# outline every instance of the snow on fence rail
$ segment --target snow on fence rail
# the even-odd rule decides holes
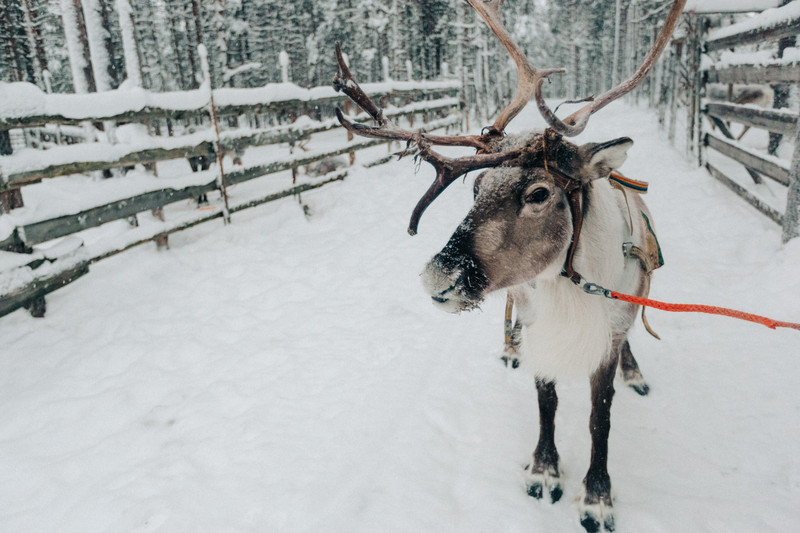
[[[659,121],[668,132],[669,140],[674,143],[685,142],[687,156],[693,157],[714,177],[782,227],[783,241],[797,236],[800,216],[800,143],[796,141],[792,161],[775,156],[781,136],[796,140],[800,127],[797,110],[779,109],[787,107],[788,87],[800,85],[800,51],[793,47],[800,32],[800,0],[795,0],[781,7],[769,9],[770,3],[745,0],[740,2],[695,2],[696,10],[688,8],[667,53],[656,67],[654,77],[660,90],[651,91],[650,106],[658,109]],[[719,14],[732,11],[762,11],[735,24],[709,31],[710,22],[720,20]],[[767,151],[754,148],[753,141],[741,138],[751,128],[770,133],[770,145]],[[730,123],[740,124],[742,129],[734,137]]]
[[[700,111],[718,131],[706,131],[701,134],[698,156],[710,174],[782,227],[784,241],[797,236],[800,216],[800,176],[796,170],[800,168],[800,142],[797,112],[780,109],[765,109],[747,101],[746,95],[742,93],[738,103],[705,101]],[[800,1],[795,1],[779,8],[766,10],[741,22],[709,32],[704,38],[703,51],[708,54],[724,50],[717,61],[709,63],[703,73],[697,95],[706,93],[705,88],[712,83],[728,84],[729,99],[734,95],[734,85],[758,84],[763,87],[771,83],[778,92],[782,85],[800,85],[800,62],[795,54],[784,56],[785,44],[776,46],[778,57],[767,57],[764,52],[740,51],[745,46],[796,37],[800,32]],[[740,123],[744,128],[754,128],[768,131],[772,138],[772,150],[776,150],[781,135],[791,135],[795,142],[794,162],[790,162],[749,147],[736,137],[730,131],[730,122]],[[783,212],[762,197],[764,186],[762,176],[788,188],[786,208]],[[741,164],[752,179],[751,183],[735,179],[729,161]],[[725,157],[709,161],[708,150]],[[755,102],[759,92],[751,89],[751,99]]]
[[[87,273],[90,264],[150,240],[165,246],[167,235],[222,216],[224,211],[232,213],[278,199],[299,194],[346,178],[347,168],[332,171],[315,178],[297,176],[298,168],[342,154],[351,153],[351,165],[356,151],[386,143],[380,139],[352,140],[319,150],[273,155],[245,165],[224,166],[225,188],[283,171],[292,171],[292,187],[268,185],[257,192],[231,199],[228,206],[211,205],[190,209],[175,209],[164,219],[163,207],[183,200],[203,198],[220,187],[214,169],[176,177],[138,179],[134,185],[125,182],[128,176],[102,182],[111,186],[92,196],[88,204],[64,213],[51,206],[46,217],[16,213],[13,209],[22,207],[22,187],[50,178],[186,158],[213,160],[217,148],[228,154],[262,146],[300,145],[315,135],[340,127],[336,119],[322,117],[345,99],[327,87],[303,89],[286,82],[256,89],[221,89],[213,91],[220,120],[238,122],[237,116],[301,117],[291,123],[264,128],[228,129],[216,137],[211,129],[175,137],[145,137],[126,144],[96,143],[76,144],[45,150],[26,149],[12,154],[8,130],[104,122],[183,121],[208,117],[208,90],[153,94],[143,90],[113,91],[83,95],[44,95],[26,84],[5,85],[4,99],[0,99],[0,307],[0,316],[26,305],[36,317],[45,314],[44,295]],[[401,101],[400,107],[386,105],[386,116],[410,120],[422,114],[421,131],[460,127],[458,82],[389,82],[363,85],[368,94],[388,102]],[[75,234],[119,219],[130,219],[134,226],[87,248]],[[160,216],[139,226],[137,214],[150,211]],[[363,166],[373,166],[390,160],[392,153],[367,161]],[[42,245],[66,237],[54,246]]]
[[[9,84],[18,87],[0,89],[0,130],[41,126],[47,124],[77,125],[87,121],[143,122],[148,120],[163,119],[183,120],[188,118],[207,117],[208,89],[157,93],[138,88],[83,94],[46,94],[31,84]],[[343,104],[348,99],[330,87],[303,88],[291,83],[279,83],[257,88],[222,88],[213,90],[219,115],[239,115],[247,113],[264,113],[280,111],[300,111],[317,106],[330,106]],[[421,97],[437,92],[455,93],[462,86],[458,80],[403,82],[394,80],[380,83],[365,83],[361,86],[369,96]]]

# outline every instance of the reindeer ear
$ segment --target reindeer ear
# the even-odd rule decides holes
[[[627,151],[633,144],[633,140],[627,137],[623,137],[602,143],[589,143],[581,147],[585,161],[588,160],[585,167],[585,180],[593,180],[607,177],[613,169],[617,169],[624,163],[627,157]]]

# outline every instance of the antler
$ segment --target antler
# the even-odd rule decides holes
[[[335,43],[338,71],[333,80],[333,86],[338,91],[342,91],[373,118],[378,126],[370,126],[352,122],[345,118],[340,108],[336,109],[337,118],[346,129],[360,136],[405,141],[408,146],[415,144],[419,150],[419,157],[432,164],[436,171],[436,178],[416,206],[412,214],[408,230],[411,235],[416,234],[419,221],[423,212],[448,185],[471,170],[501,166],[520,158],[526,149],[498,152],[493,145],[502,137],[502,132],[487,132],[481,135],[459,136],[440,136],[424,134],[420,131],[411,131],[399,127],[386,117],[382,111],[355,81],[342,55],[339,43]],[[430,148],[435,145],[468,146],[478,149],[478,154],[469,157],[451,158],[440,155]],[[405,155],[407,150],[400,154]]]
[[[551,74],[564,72],[564,68],[555,68],[539,70],[534,67],[512,38],[503,24],[500,16],[499,9],[504,0],[466,0],[488,25],[492,32],[505,47],[515,64],[518,71],[518,86],[512,102],[503,110],[490,128],[495,134],[502,134],[509,122],[527,105],[536,89],[541,87],[543,83]]]
[[[637,87],[645,77],[668,43],[685,5],[687,0],[675,0],[672,5],[662,29],[649,52],[636,72],[627,79],[598,97],[592,99],[590,103],[575,112],[562,121],[551,111],[544,101],[542,90],[543,80],[539,80],[535,92],[537,107],[551,128],[566,136],[575,136],[581,133],[585,128],[591,115],[600,109]],[[466,0],[472,4],[474,0]]]
[[[504,0],[466,0],[487,24],[492,32],[504,46],[515,63],[518,73],[518,86],[512,102],[502,110],[493,124],[482,135],[450,136],[437,136],[401,128],[385,117],[380,108],[357,84],[344,60],[338,42],[336,48],[338,72],[333,81],[334,88],[344,93],[371,116],[377,125],[371,126],[350,122],[337,107],[336,116],[346,129],[360,136],[405,141],[409,148],[413,144],[418,147],[420,157],[433,165],[436,171],[436,178],[413,210],[408,232],[414,235],[423,212],[448,185],[471,170],[501,166],[521,166],[532,161],[531,156],[541,152],[541,148],[530,145],[510,151],[499,152],[499,143],[509,122],[523,109],[534,94],[539,109],[552,130],[567,136],[575,136],[582,132],[592,114],[637,86],[644,78],[668,42],[687,0],[675,0],[666,22],[653,47],[636,73],[616,87],[608,91],[562,121],[546,105],[542,93],[543,81],[555,73],[563,73],[564,69],[536,69],[513,40],[502,22],[499,9]],[[449,158],[443,156],[430,149],[435,145],[466,146],[477,148],[477,154],[469,157]],[[400,154],[406,155],[408,148]]]

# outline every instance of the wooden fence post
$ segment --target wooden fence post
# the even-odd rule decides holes
[[[787,194],[787,204],[785,212],[782,233],[782,241],[784,244],[794,238],[800,237],[800,127],[799,125],[795,138],[795,142],[792,161],[789,173],[789,186]]]
[[[8,188],[10,189],[0,190],[0,214],[9,213],[14,209],[24,207],[24,204],[20,188]],[[0,156],[11,155],[13,151],[9,131],[7,130],[0,130]],[[25,252],[24,245],[15,244],[3,250],[21,253]]]
[[[197,48],[201,61],[201,66],[204,78],[204,83],[208,85],[209,99],[209,113],[214,127],[215,137],[215,149],[217,161],[217,184],[221,194],[223,202],[222,210],[224,225],[230,223],[230,215],[227,192],[223,167],[223,161],[222,146],[220,140],[219,123],[219,119],[214,100],[214,95],[207,54],[207,50],[203,44],[199,44]]]
[[[14,209],[24,207],[24,205],[21,189],[17,188],[13,188],[0,191],[0,214],[9,213]],[[44,296],[38,296],[27,303],[25,306],[33,317],[38,318],[44,317],[46,312],[46,304]],[[0,130],[0,156],[11,155],[13,151],[8,130]],[[19,242],[10,245],[3,248],[3,251],[8,251],[18,253],[27,253],[31,250],[26,247],[24,243]]]

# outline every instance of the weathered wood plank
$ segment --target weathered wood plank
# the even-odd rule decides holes
[[[718,169],[709,163],[706,163],[706,167],[711,175],[749,203],[761,212],[779,225],[783,225],[783,214],[768,205],[726,175]]]
[[[97,226],[182,200],[194,198],[216,189],[216,183],[213,181],[206,184],[179,189],[166,188],[123,199],[77,213],[26,225],[16,229],[21,241],[28,245],[33,245]],[[270,174],[291,169],[345,153],[387,143],[381,139],[370,139],[348,144],[337,149],[319,153],[311,153],[271,162],[267,164],[226,171],[225,178],[227,185],[233,185]],[[422,131],[429,131],[460,122],[460,116],[451,116],[426,124]]]
[[[800,32],[800,17],[781,21],[765,28],[757,28],[739,33],[706,41],[706,51],[714,51],[744,45],[760,43],[770,40],[777,40],[781,38],[796,35]]]
[[[726,138],[730,139],[734,139],[725,122],[715,116],[711,115],[709,117],[713,123],[717,126]],[[759,184],[763,182],[760,175],[754,170],[748,167],[745,167],[748,173],[751,177],[755,183]]]
[[[90,264],[86,261],[51,276],[35,280],[30,283],[11,292],[0,296],[0,317],[8,314],[24,306],[30,302],[40,299],[45,295],[58,289],[66,285],[88,273]]]
[[[154,240],[162,236],[185,230],[200,224],[221,217],[223,212],[217,211],[206,214],[198,214],[197,218],[182,223],[165,230],[161,229],[144,238],[117,248],[102,253],[71,269],[58,274],[48,279],[39,280],[17,291],[0,297],[0,316],[7,314],[48,293],[67,284],[85,274],[89,272],[89,265],[118,254],[137,246]],[[331,183],[343,180],[348,174],[348,169],[331,173],[314,182],[304,183],[288,189],[236,205],[231,206],[231,212],[237,212],[266,203],[319,188]],[[371,167],[385,162],[393,156],[389,155],[365,164]]]
[[[301,184],[286,190],[275,193],[253,200],[233,206],[230,209],[232,213],[260,205],[283,198],[300,194],[307,191],[319,188],[330,183],[344,180],[349,173],[347,169],[328,174],[327,177],[320,180]]]
[[[188,187],[183,189],[165,189],[148,192],[134,197],[117,201],[77,213],[26,225],[18,229],[20,236],[26,244],[31,245],[40,243],[90,228],[96,227],[108,222],[128,217],[144,211],[151,210],[178,201],[197,197],[216,188],[216,183],[213,181],[208,184]]]
[[[798,113],[773,110],[720,102],[709,102],[706,106],[706,113],[719,119],[733,121],[748,126],[767,130],[773,132],[787,135],[795,133],[797,127]]]
[[[345,179],[349,172],[347,169],[328,174],[317,181],[301,184],[286,190],[275,193],[239,204],[231,205],[229,212],[233,213],[283,198],[296,195],[338,181]],[[90,259],[91,264],[113,256],[145,243],[153,241],[160,237],[185,230],[205,222],[222,217],[222,211],[218,210],[210,213],[198,214],[198,217],[166,229],[160,229],[151,235],[98,255]]]
[[[267,164],[226,172],[226,183],[231,185],[243,182],[261,176],[309,164],[324,159],[378,145],[387,144],[388,141],[380,139],[366,139],[361,141],[345,145],[337,149],[322,153],[303,155],[288,159],[275,161]],[[421,131],[430,131],[458,123],[460,120],[460,116],[450,116],[424,125]]]
[[[111,161],[105,160],[75,161],[67,163],[52,165],[13,173],[3,176],[10,188],[16,188],[43,180],[42,179],[134,165],[138,163],[148,163],[204,155],[214,154],[212,141],[203,141],[198,144],[190,146],[182,146],[168,149],[162,148],[154,148],[131,152]]]
[[[729,66],[720,68],[712,67],[707,70],[708,83],[743,84],[760,84],[800,82],[800,63],[777,63],[764,65],[746,64]]]
[[[800,128],[795,135],[795,142],[789,176],[790,183],[787,193],[787,201],[784,216],[784,221],[782,231],[782,241],[784,244],[793,239],[800,238]]]
[[[176,121],[198,117],[208,117],[208,108],[204,105],[198,108],[178,109],[154,106],[148,106],[135,110],[128,110],[124,112],[107,114],[86,112],[67,116],[59,114],[42,114],[0,118],[0,130],[43,126],[47,124],[78,125],[86,121],[99,122],[105,121],[120,122],[146,122],[169,119]],[[249,113],[299,112],[318,107],[341,106],[348,98],[343,95],[308,100],[282,100],[263,103],[218,106],[219,116],[238,115]],[[455,86],[434,90],[414,89],[399,90],[388,93],[381,91],[367,91],[370,96],[377,98],[391,96],[417,98],[432,94],[454,95],[459,91]]]
[[[784,185],[788,185],[788,168],[754,154],[734,142],[725,140],[710,134],[706,133],[704,141],[705,145],[716,150],[721,153],[754,170]]]
[[[156,147],[142,150],[133,151],[113,160],[103,159],[83,160],[45,166],[7,174],[0,177],[0,183],[5,179],[8,188],[16,188],[48,178],[107,169],[119,168],[140,163],[148,163],[197,156],[215,156],[213,141],[202,141],[198,143],[167,148]],[[290,125],[277,127],[250,133],[226,132],[221,142],[223,149],[233,151],[251,147],[280,143],[295,142],[309,137],[314,134],[341,127],[335,119],[300,128]],[[412,105],[405,108],[393,109],[385,113],[390,118],[406,116],[420,112],[419,106]],[[431,101],[431,105],[423,108],[427,111],[438,111],[454,107],[453,99],[445,99],[438,101]],[[76,147],[79,151],[82,145]]]

